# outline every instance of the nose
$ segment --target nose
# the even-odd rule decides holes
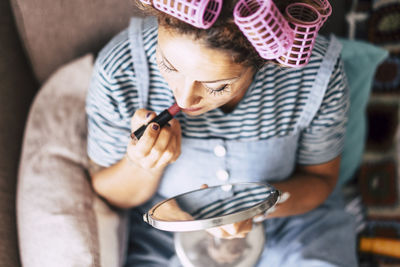
[[[202,98],[198,89],[199,89],[200,84],[196,81],[192,80],[188,78],[185,78],[183,83],[181,83],[180,87],[175,89],[175,97],[178,105],[182,108],[189,108],[194,106],[200,102]]]

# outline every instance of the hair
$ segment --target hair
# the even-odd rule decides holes
[[[170,15],[156,9],[152,5],[144,4],[139,0],[136,0],[136,5],[146,13],[157,17],[159,25],[172,30],[180,34],[190,35],[196,40],[202,40],[208,48],[219,49],[228,51],[232,54],[233,62],[258,69],[268,62],[278,63],[273,60],[267,60],[261,57],[252,45],[234,22],[233,13],[234,8],[238,0],[228,0],[223,3],[219,17],[213,25],[208,29],[201,29],[193,26]],[[275,3],[282,13],[288,4],[295,2],[311,2],[314,0],[276,0]]]

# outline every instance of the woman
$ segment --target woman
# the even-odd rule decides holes
[[[158,26],[146,21],[143,26],[140,20],[133,20],[131,27],[117,36],[99,55],[87,100],[87,109],[89,129],[88,154],[92,161],[91,173],[93,186],[96,192],[114,206],[133,209],[127,266],[167,266],[175,261],[171,234],[153,229],[142,222],[141,214],[159,200],[198,188],[203,184],[214,185],[227,182],[264,181],[289,194],[290,198],[269,215],[265,222],[267,241],[258,266],[356,266],[354,233],[350,219],[343,209],[339,193],[335,188],[338,175],[348,105],[347,86],[337,42],[318,37],[307,66],[299,68],[284,67],[273,60],[267,60],[261,56],[234,22],[232,13],[237,1],[225,1],[216,22],[208,29],[198,28],[160,11],[152,12],[158,17]],[[156,122],[149,124],[140,140],[130,140],[130,133],[151,120],[175,102],[183,110],[162,129]],[[234,230],[220,229],[221,236],[240,233],[239,225]],[[279,3],[282,12],[286,5]]]

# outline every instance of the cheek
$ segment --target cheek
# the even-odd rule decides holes
[[[210,93],[205,94],[205,100],[210,106],[214,107],[218,107],[223,105],[227,103],[233,98],[231,94],[231,92],[226,92],[220,95],[216,95],[208,94]]]
[[[160,72],[162,76],[169,86],[172,91],[173,89],[178,87],[180,82],[180,77],[179,79],[178,75],[164,71],[161,70]]]
[[[230,95],[232,98],[237,97],[240,95],[244,95],[248,89],[250,85],[251,81],[250,82],[246,81],[244,81],[237,84],[231,88]]]

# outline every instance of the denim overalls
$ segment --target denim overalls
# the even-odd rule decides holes
[[[182,139],[181,155],[177,161],[167,167],[161,181],[157,195],[146,204],[130,212],[130,233],[126,266],[177,266],[172,233],[157,230],[143,222],[142,216],[152,205],[165,198],[200,188],[201,184],[215,185],[223,183],[277,181],[287,179],[294,170],[299,136],[302,130],[308,126],[318,110],[335,63],[340,53],[341,47],[337,40],[332,36],[328,51],[318,72],[310,98],[293,133],[288,136],[271,138],[266,140],[245,142],[233,140],[211,139],[206,140],[186,138]],[[284,218],[266,220],[264,224],[266,231],[266,244],[257,266],[281,267],[286,266],[302,266],[306,267],[319,266],[357,266],[355,243],[355,233],[352,217],[344,211],[339,189],[338,187],[324,203],[314,210],[303,215]],[[139,96],[142,108],[147,106],[149,79],[149,72],[141,34],[143,27],[148,27],[157,23],[152,19],[133,18],[129,30],[131,49],[133,55],[135,72],[138,77]]]

